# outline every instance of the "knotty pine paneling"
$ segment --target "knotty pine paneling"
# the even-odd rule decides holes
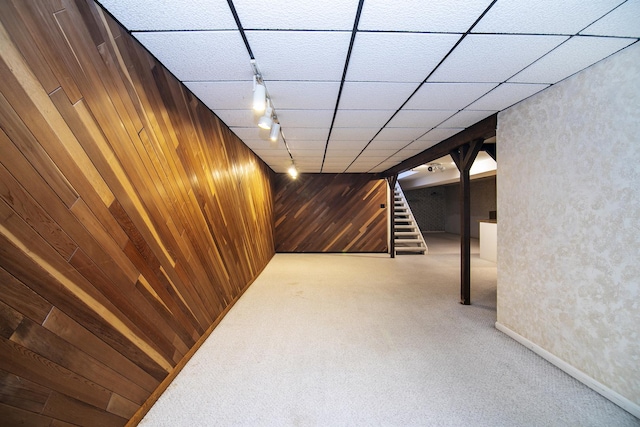
[[[387,210],[380,207],[387,204],[387,186],[385,180],[379,180],[369,174],[302,174],[295,181],[285,174],[278,174],[275,179],[274,202],[276,252],[387,252]]]
[[[229,308],[274,255],[273,172],[228,130],[220,121],[96,4],[86,0],[0,0],[0,420],[3,425],[60,425],[115,426],[136,423]]]

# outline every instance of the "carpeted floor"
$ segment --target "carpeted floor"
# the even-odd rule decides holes
[[[640,421],[495,329],[496,264],[478,258],[476,241],[472,253],[472,306],[459,305],[459,250],[457,236],[437,234],[426,236],[431,254],[398,256],[394,260],[383,254],[277,254],[256,282],[250,287],[139,425],[144,426],[560,426],[639,426]]]

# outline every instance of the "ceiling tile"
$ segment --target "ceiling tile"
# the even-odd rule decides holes
[[[288,127],[285,129],[283,129],[283,133],[288,141],[322,141],[326,142],[328,136],[329,128],[306,128]]]
[[[287,144],[291,150],[324,150],[326,146],[326,140],[303,140],[287,139]]]
[[[100,3],[130,31],[153,30],[202,30],[233,29],[237,30],[237,26],[227,2],[223,0],[190,0],[186,2],[178,2],[171,0],[139,0],[133,1],[111,0],[100,0]]]
[[[603,35],[625,37],[631,37],[640,38],[640,0],[629,0],[602,18],[585,29],[581,34],[594,35]]]
[[[368,147],[368,148],[364,150],[360,156],[363,157],[374,157],[378,158],[382,157],[386,159],[387,158],[394,155],[399,150],[395,149],[373,149]]]
[[[249,55],[241,38],[239,31],[176,31],[174,32],[135,32],[131,34],[137,39],[166,67],[180,80],[198,81],[221,80],[251,80],[253,76]]]
[[[350,40],[351,32],[299,31],[245,31],[259,69],[267,83],[268,88],[270,80],[335,81],[341,81]]]
[[[390,128],[388,127],[381,130],[380,132],[375,138],[376,141],[384,141],[403,140],[407,143],[419,137],[430,129],[429,127],[421,128]]]
[[[242,140],[246,142],[249,141],[264,141],[267,145],[269,142],[269,131],[260,128],[256,126],[250,127],[231,127],[231,130]]]
[[[375,139],[369,145],[366,149],[373,149],[377,150],[380,149],[395,149],[396,151],[406,146],[411,143],[412,139],[383,140]]]
[[[234,0],[233,2],[242,24],[245,29],[286,29],[309,30],[344,30],[351,31],[353,27],[358,5],[358,0],[325,0],[321,2],[280,0],[271,0],[267,3],[258,3],[254,0]]]
[[[322,159],[324,155],[324,149],[292,149],[292,154],[295,160],[306,158],[318,158]]]
[[[403,109],[390,121],[387,127],[402,127],[425,128],[431,128],[436,126],[457,112],[457,110],[409,110]]]
[[[399,82],[422,82],[459,39],[461,35],[443,34],[397,33],[377,33],[358,33],[355,40],[346,78],[347,81],[376,81]]]
[[[454,2],[447,0],[405,0],[401,2],[385,0],[365,0],[358,30],[389,31],[456,32],[465,33],[491,2],[491,0],[458,0]]]
[[[359,141],[363,141],[367,142],[371,140],[374,136],[381,128],[334,128],[331,133],[331,141],[350,140]]]
[[[402,153],[407,152],[411,152],[413,149],[414,154],[406,156],[406,158],[412,157],[412,156],[421,152],[435,145],[440,141],[437,140],[416,140],[405,149],[400,152]]]
[[[334,110],[340,85],[340,82],[311,82],[289,81],[269,81],[266,85],[274,107],[278,111],[286,109],[299,110],[297,109],[317,110]]]
[[[469,109],[484,110],[489,110],[500,111],[548,87],[546,84],[528,84],[506,83],[501,85],[480,99],[469,106]]]
[[[307,128],[328,128],[330,127],[333,114],[333,110],[292,110],[278,109],[276,111],[278,119],[282,126],[286,128],[290,127]]]
[[[358,153],[366,146],[369,141],[367,140],[362,141],[350,140],[337,140],[332,138],[329,143],[327,149],[327,153],[332,153],[338,155],[349,155],[346,153],[352,153],[354,152]]]
[[[430,78],[429,81],[440,82],[503,82],[548,52],[567,39],[567,37],[559,36],[508,35],[471,35],[466,37]]]
[[[418,85],[414,83],[369,82],[345,82],[339,105],[340,109],[370,110],[397,110],[406,100],[417,87]]]
[[[608,12],[619,4],[621,0],[565,0],[561,1],[553,0],[498,0],[497,2],[474,28],[472,32],[496,33],[561,34],[575,34]]]
[[[553,84],[579,71],[635,42],[633,39],[627,39],[603,37],[583,37],[577,36],[570,39],[551,52],[522,71],[508,81],[513,82],[542,83]],[[640,26],[640,20],[637,25]]]
[[[334,128],[355,127],[377,127],[379,130],[384,125],[396,110],[347,110],[341,109],[338,110],[334,124]]]
[[[459,112],[455,115],[440,125],[441,127],[446,128],[466,128],[497,112],[497,110],[491,111],[480,111],[464,110]]]
[[[419,139],[421,141],[434,141],[439,142],[452,136],[464,130],[463,128],[435,128]],[[407,148],[417,148],[412,146]]]
[[[447,110],[460,110],[486,93],[495,87],[497,84],[489,83],[425,83],[415,95],[408,101],[403,110],[406,109]]]
[[[252,106],[252,80],[246,81],[205,82],[194,82],[188,81],[184,83],[200,100],[212,110],[248,109]]]
[[[244,110],[224,110],[216,109],[215,114],[229,127],[249,127],[257,125],[257,118],[254,114],[252,110],[248,109]]]

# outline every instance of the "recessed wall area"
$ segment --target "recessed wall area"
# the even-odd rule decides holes
[[[406,190],[405,196],[422,232],[444,232],[456,234],[460,234],[460,213],[459,184],[448,184],[445,185]],[[496,176],[487,177],[471,180],[471,237],[479,238],[479,221],[489,219],[490,212],[496,211]]]

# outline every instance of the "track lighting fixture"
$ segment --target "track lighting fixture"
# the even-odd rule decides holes
[[[274,122],[271,128],[270,136],[269,138],[271,142],[277,142],[279,137],[280,125],[278,122]]]
[[[260,128],[268,130],[271,129],[273,123],[272,114],[273,110],[271,106],[269,105],[266,109],[265,114],[259,119],[258,124]]]
[[[253,93],[253,108],[255,112],[260,113],[264,112],[266,108],[267,104],[266,89],[263,82],[261,78],[254,74],[253,80],[254,84]]]
[[[289,167],[288,172],[291,177],[291,178],[296,179],[298,175],[298,172],[296,168],[294,163],[292,162],[291,166]]]

